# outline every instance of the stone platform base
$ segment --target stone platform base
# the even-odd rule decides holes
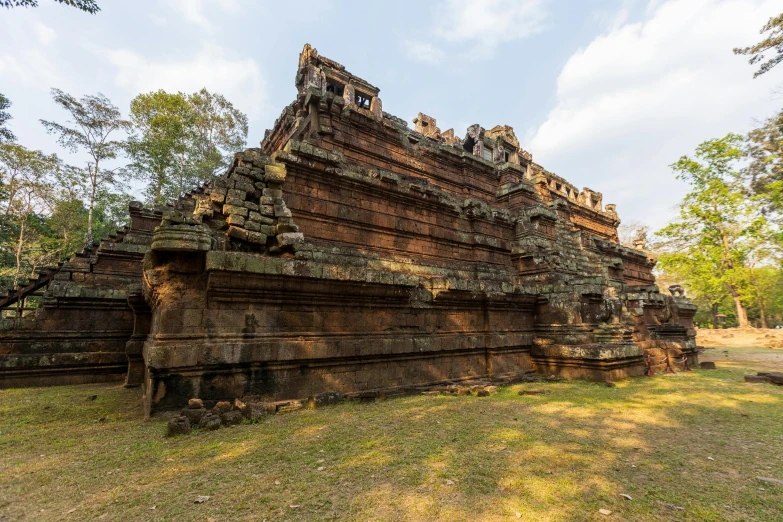
[[[67,367],[49,368],[39,368],[16,370],[4,370],[0,376],[0,389],[24,387],[38,387],[116,382],[123,383],[127,369],[127,363],[101,366]]]
[[[546,375],[551,375],[571,379],[582,379],[594,381],[601,381],[612,380],[645,375],[645,366],[642,348],[635,344],[621,344],[619,345],[559,345],[537,346],[532,347],[532,358],[537,372]]]
[[[165,372],[148,370],[145,376],[146,412],[181,408],[192,396],[208,400],[223,400],[227,398],[250,396],[268,400],[306,399],[311,396],[329,392],[352,393],[367,391],[381,391],[393,393],[399,389],[498,377],[506,380],[534,372],[528,347],[501,349],[480,349],[445,351],[434,353],[417,353],[337,359],[317,359],[192,368],[176,368]]]

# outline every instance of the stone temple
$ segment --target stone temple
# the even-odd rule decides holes
[[[439,129],[435,118],[419,113],[411,130],[405,121],[382,111],[379,89],[305,45],[296,74],[296,99],[286,108],[258,147],[236,154],[227,173],[159,210],[130,205],[130,225],[0,300],[10,313],[32,295],[42,296],[36,312],[3,319],[0,335],[0,387],[108,381],[125,377],[127,386],[142,385],[146,412],[181,407],[191,396],[212,400],[253,395],[275,400],[305,398],[328,392],[401,391],[417,386],[482,378],[512,379],[530,372],[595,380],[617,379],[696,363],[694,307],[677,285],[664,296],[655,284],[653,259],[643,250],[618,245],[616,206],[603,203],[601,193],[573,185],[534,162],[509,126],[470,126],[463,136]]]

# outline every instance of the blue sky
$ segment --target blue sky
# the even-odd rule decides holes
[[[373,2],[318,1],[276,2],[232,0],[99,1],[103,11],[93,16],[44,0],[38,9],[0,10],[0,91],[13,101],[11,127],[23,145],[57,153],[76,165],[84,159],[61,150],[38,122],[39,118],[63,121],[66,115],[52,104],[48,90],[54,86],[76,95],[101,92],[127,113],[130,101],[137,93],[160,89],[191,92],[203,87],[222,93],[251,118],[248,146],[256,146],[285,105],[293,101],[297,57],[305,42],[381,89],[384,110],[409,121],[420,111],[435,117],[441,130],[453,127],[459,136],[474,122],[488,128],[500,123],[511,125],[534,160],[580,187],[589,187],[604,194],[604,203],[616,203],[623,222],[642,222],[658,228],[674,216],[674,207],[686,190],[667,167],[702,141],[731,131],[744,133],[783,105],[783,67],[755,80],[745,58],[732,55],[731,48],[758,42],[760,26],[782,10],[779,1],[751,0],[457,0]]]

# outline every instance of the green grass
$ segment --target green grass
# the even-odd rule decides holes
[[[504,387],[493,397],[414,396],[369,404],[353,403],[268,417],[264,422],[170,439],[164,437],[166,417],[143,422],[138,391],[111,385],[92,385],[0,390],[0,520],[259,520],[650,520],[783,520],[783,488],[756,481],[758,475],[783,479],[783,387],[743,383],[742,376],[758,369],[744,361],[724,360],[723,347],[715,355],[721,369],[623,381],[614,388],[588,382],[531,383]],[[548,395],[518,396],[518,389],[547,388]],[[210,495],[208,502],[194,504],[196,495]],[[599,507],[613,511],[610,517],[598,514]]]

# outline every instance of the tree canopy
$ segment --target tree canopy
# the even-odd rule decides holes
[[[754,73],[754,78],[764,74],[768,72],[783,60],[783,13],[776,17],[772,17],[762,28],[760,34],[769,33],[767,37],[760,42],[752,46],[734,49],[735,54],[752,56],[748,62],[752,65],[761,63],[758,70]],[[771,50],[774,54],[764,62],[765,53]]]
[[[80,10],[91,14],[95,14],[100,11],[100,8],[95,0],[52,0],[58,3],[79,9]],[[0,5],[7,8],[18,7],[38,7],[38,0],[0,0]]]
[[[176,198],[179,194],[212,179],[214,175],[227,167],[233,153],[241,150],[245,144],[248,130],[247,117],[222,96],[203,89],[191,95],[181,93],[171,94],[162,90],[138,95],[131,103],[132,132],[126,144],[126,150],[131,161],[127,168],[136,178],[148,181],[146,196],[148,202],[157,205]]]
[[[6,126],[6,123],[13,117],[6,110],[11,106],[11,102],[0,92],[0,143],[15,141],[16,137]]]
[[[84,178],[89,182],[88,203],[87,243],[93,242],[93,216],[97,195],[118,182],[116,170],[102,168],[105,161],[115,159],[124,148],[124,141],[111,138],[117,133],[130,130],[131,122],[123,119],[120,110],[107,98],[101,94],[84,96],[78,99],[58,89],[52,89],[52,96],[55,103],[68,112],[72,118],[64,125],[56,122],[41,120],[48,133],[58,135],[58,143],[66,149],[74,152],[83,148],[92,159],[83,170]]]

